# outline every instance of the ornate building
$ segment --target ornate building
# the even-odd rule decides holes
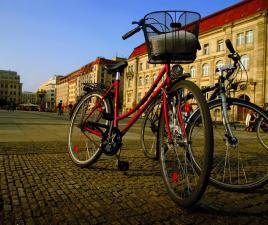
[[[109,64],[113,64],[117,62],[126,59],[116,57],[111,60],[110,59],[106,59],[102,57],[97,57],[95,60],[83,66],[79,69],[63,77],[58,81],[57,86],[57,91],[56,100],[57,104],[61,99],[64,107],[70,104],[75,104],[80,97],[84,95],[83,86],[84,83],[101,83],[109,85],[115,80],[114,75],[108,74],[104,68],[104,65]],[[123,82],[122,85],[123,87]]]
[[[244,1],[215,13],[201,19],[199,40],[202,48],[197,55],[197,59],[191,64],[182,65],[185,71],[191,73],[191,80],[195,82],[200,87],[215,83],[218,75],[215,70],[219,65],[232,63],[228,57],[229,52],[225,45],[225,40],[230,39],[234,46],[241,56],[241,60],[246,69],[239,74],[241,82],[248,79],[248,86],[239,92],[233,93],[237,97],[245,97],[256,104],[261,105],[268,102],[268,84],[267,73],[268,75],[267,52],[268,43],[267,41],[268,27],[267,23],[268,17],[268,0],[244,0]],[[138,100],[142,98],[152,83],[154,79],[163,65],[155,65],[147,63],[148,58],[146,45],[142,44],[134,49],[128,60],[128,67],[124,73],[125,80],[124,84],[125,90],[124,94],[123,109],[125,111],[133,106]],[[247,70],[248,78],[245,71],[245,70]]]

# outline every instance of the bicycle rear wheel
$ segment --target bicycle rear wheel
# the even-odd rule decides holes
[[[110,102],[106,99],[102,99],[102,93],[98,91],[94,91],[89,93],[83,97],[76,107],[72,116],[69,130],[68,141],[68,148],[69,154],[73,162],[78,165],[82,167],[88,166],[94,163],[100,156],[102,152],[101,146],[102,140],[103,135],[107,129],[111,125],[111,121],[106,120],[103,115],[111,112],[111,106]]]
[[[264,118],[268,119],[267,116],[261,108],[249,102],[242,100],[243,99],[227,98],[228,106],[228,116],[230,124],[230,127],[234,135],[235,139],[231,140],[226,132],[225,124],[222,118],[222,108],[221,99],[216,100],[209,103],[209,106],[213,122],[215,148],[214,149],[213,167],[210,180],[212,184],[226,191],[249,191],[262,186],[268,182],[268,155],[267,149],[265,149],[257,136],[256,127],[256,123],[249,128],[246,125],[246,116],[251,110],[256,118]]]
[[[188,208],[194,205],[202,196],[207,186],[212,163],[213,153],[213,133],[211,120],[205,99],[200,90],[194,83],[184,80],[174,85],[170,92],[167,100],[167,104],[169,121],[169,126],[171,131],[172,143],[168,143],[168,138],[164,116],[164,110],[161,111],[159,130],[159,139],[160,155],[161,169],[165,184],[171,197],[176,203],[185,208]],[[193,128],[188,123],[197,122],[195,118],[192,117],[196,111],[201,112],[197,114],[202,116],[198,118],[199,130],[198,136]],[[180,119],[184,120],[182,123]]]
[[[157,139],[158,133],[159,120],[160,116],[162,102],[159,98],[154,101],[146,111],[143,119],[141,133],[141,145],[143,149],[145,156],[148,158],[157,160],[159,157],[159,151]]]

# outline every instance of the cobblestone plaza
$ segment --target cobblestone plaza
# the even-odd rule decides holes
[[[231,193],[217,189],[210,185],[204,196],[194,209],[188,210],[182,209],[174,204],[167,194],[160,172],[160,164],[156,161],[145,158],[140,145],[140,121],[131,130],[124,140],[122,157],[130,163],[130,169],[126,172],[118,172],[115,158],[102,157],[93,167],[81,169],[72,163],[67,152],[67,138],[68,120],[67,116],[60,117],[52,113],[26,112],[14,112],[0,111],[0,224],[104,224],[231,224],[265,224],[268,219],[268,185],[251,193]]]

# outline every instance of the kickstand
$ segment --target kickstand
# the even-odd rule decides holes
[[[121,147],[116,155],[117,161],[118,170],[119,169],[121,171],[125,171],[129,170],[129,162],[127,161],[120,160]]]

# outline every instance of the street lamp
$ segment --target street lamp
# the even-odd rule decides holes
[[[43,101],[44,95],[45,97],[46,91],[42,89],[40,90],[39,91],[38,89],[37,94],[40,98],[40,111],[44,111]]]

